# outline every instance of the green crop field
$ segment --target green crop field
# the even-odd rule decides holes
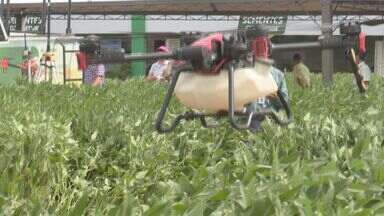
[[[62,86],[20,84],[0,87],[0,215],[198,215],[379,215],[384,213],[384,79],[375,76],[367,95],[361,96],[353,84],[352,75],[336,75],[334,87],[326,89],[322,84],[320,77],[314,76],[314,84],[307,92],[295,87],[290,76],[288,81],[295,122],[286,128],[280,128],[270,121],[264,122],[262,132],[258,134],[233,130],[225,120],[218,129],[203,129],[197,121],[184,123],[172,134],[157,134],[153,125],[165,91],[165,85],[147,83],[140,80],[110,81],[103,89],[82,88]],[[175,101],[171,108],[171,117],[185,109]]]

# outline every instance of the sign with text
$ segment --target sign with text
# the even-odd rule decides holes
[[[41,17],[35,16],[28,16],[26,19],[25,23],[25,27],[27,32],[34,32],[38,33],[40,29],[42,22],[42,21]],[[16,17],[11,17],[10,22],[10,31],[13,32],[17,30],[17,25],[21,25],[18,23],[17,23],[18,21]]]
[[[245,16],[240,18],[239,27],[239,29],[253,29],[259,27],[257,26],[261,26],[265,29],[270,33],[275,34],[281,34],[285,32],[288,17],[286,16]]]

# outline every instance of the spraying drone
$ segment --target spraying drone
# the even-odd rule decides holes
[[[355,49],[359,52],[365,52],[365,36],[361,31],[360,25],[350,25],[341,26],[341,37],[336,37],[326,40],[321,38],[315,42],[311,42],[287,44],[271,44],[266,32],[253,30],[238,31],[234,33],[216,33],[200,38],[188,39],[192,42],[187,46],[176,49],[168,53],[149,53],[128,55],[120,52],[101,50],[98,40],[94,38],[83,41],[80,49],[83,53],[87,50],[98,51],[93,59],[88,59],[89,62],[100,63],[119,63],[136,60],[155,59],[173,59],[183,62],[174,69],[169,87],[155,123],[156,130],[161,133],[171,132],[183,121],[199,120],[203,127],[211,128],[218,125],[208,123],[207,118],[228,118],[231,126],[237,129],[248,129],[253,118],[258,115],[267,116],[279,125],[285,126],[291,123],[293,119],[289,104],[279,91],[270,73],[272,61],[268,59],[272,50],[277,51],[318,47],[326,49],[332,49],[342,47],[346,49],[346,56],[351,63],[360,92],[365,91],[362,85],[355,58]],[[243,107],[261,97],[265,97],[272,93],[276,93],[285,113],[285,118],[270,109],[260,110],[256,112],[247,112]],[[185,106],[191,110],[177,116],[168,127],[163,124],[171,99],[174,95]],[[252,53],[255,61],[251,68],[237,68],[238,62],[245,59],[248,53]],[[242,90],[244,86],[248,87],[248,93]],[[255,74],[261,75],[255,78]]]

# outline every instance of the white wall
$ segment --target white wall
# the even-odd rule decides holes
[[[75,34],[86,34],[109,33],[127,33],[131,31],[131,21],[127,20],[113,20],[115,21],[107,20],[72,20],[71,24],[72,32]],[[51,26],[51,31],[54,33],[65,33],[67,25],[67,21],[61,20],[53,20]]]
[[[379,74],[383,77],[384,77],[384,39],[381,41],[376,41],[375,46],[375,72]]]
[[[200,31],[205,32],[220,31],[233,30],[238,28],[238,21],[195,21],[191,20],[183,21],[161,20],[157,21],[153,20],[147,20],[146,25],[146,31],[151,33],[166,32],[174,32],[176,33],[184,31]],[[72,33],[131,33],[131,20],[72,20]],[[320,35],[321,33],[319,23],[312,21],[288,21],[286,28],[285,35]],[[384,35],[384,24],[376,26],[369,26],[363,25],[362,30],[369,36],[380,36]],[[57,33],[65,33],[66,25],[66,21],[62,20],[54,20],[52,23],[52,32]],[[339,35],[339,29],[335,29],[334,35]]]

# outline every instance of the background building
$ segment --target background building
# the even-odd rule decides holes
[[[115,20],[110,16],[108,20],[93,19],[83,20],[77,19],[72,21],[71,29],[74,34],[81,36],[85,36],[91,34],[95,34],[102,37],[102,47],[107,48],[123,49],[125,53],[137,52],[138,50],[142,52],[152,52],[159,46],[165,45],[171,48],[176,48],[180,46],[180,38],[182,32],[210,32],[236,30],[239,25],[239,17],[233,16],[227,20],[222,17],[215,20],[205,19],[204,16],[189,16],[179,20],[180,16],[167,16],[167,18],[140,20],[135,21],[131,19],[121,20]],[[280,31],[271,38],[274,43],[284,43],[314,41],[321,35],[320,24],[318,20],[312,20],[307,16],[303,16],[302,20],[298,19],[285,21]],[[374,26],[369,26],[363,25],[363,30],[367,35],[368,64],[376,71],[384,74],[384,24]],[[321,72],[321,49],[317,49],[288,51],[280,52],[274,52],[273,56],[279,68],[289,70],[292,62],[291,60],[294,53],[298,52],[303,55],[306,63],[313,72]],[[335,71],[349,71],[350,69],[348,64],[343,57],[345,52],[342,48],[335,51]],[[54,19],[52,22],[52,32],[55,34],[65,34],[67,25],[66,21]],[[139,74],[145,74],[153,61],[147,61],[137,68]],[[117,71],[122,66],[118,65],[108,65],[107,68],[112,71]],[[133,50],[132,44],[135,45],[135,38],[138,38],[140,46]],[[140,28],[138,33],[132,26],[136,24]],[[17,21],[15,18],[11,21],[16,28]],[[122,65],[129,72],[133,71],[126,65]],[[339,34],[337,26],[335,26],[335,35]]]
[[[146,20],[145,25],[146,51],[149,52],[153,51],[158,47],[162,45],[166,45],[172,48],[177,48],[180,44],[180,32],[195,32],[197,31],[204,32],[225,31],[238,29],[239,21],[212,21],[206,20],[202,21],[194,20],[192,16],[189,20],[172,20],[172,15],[169,20]],[[132,28],[131,21],[127,20],[121,20],[117,21],[109,20],[78,20],[72,22],[72,28],[75,33],[79,35],[97,34],[101,36],[104,40],[103,44],[107,47],[112,47],[116,48],[120,46],[127,53],[131,53],[131,46]],[[308,19],[303,17],[303,21],[287,21],[283,34],[275,35],[272,39],[273,42],[280,43],[315,41],[321,34],[320,25],[317,21]],[[368,64],[373,68],[378,69],[377,65],[383,64],[380,55],[382,53],[384,37],[384,25],[370,26],[363,25],[363,30],[367,35]],[[304,56],[306,62],[313,72],[321,72],[321,49],[312,49],[310,50],[300,50],[280,52],[273,53],[273,57],[280,68],[290,68],[293,53],[298,52]],[[335,50],[335,67],[336,71],[349,71],[349,65],[342,56],[344,56],[344,49]],[[52,30],[57,33],[65,33],[66,21],[53,20]],[[340,34],[335,25],[335,35]],[[151,63],[147,61],[147,65]]]

